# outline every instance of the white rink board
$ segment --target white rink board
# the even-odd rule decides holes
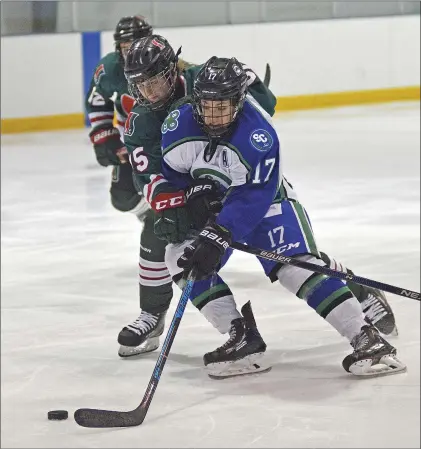
[[[276,96],[290,96],[389,88],[393,87],[419,85],[420,73],[420,21],[418,16],[323,20],[294,22],[282,22],[202,27],[163,28],[155,31],[165,36],[175,50],[182,46],[181,58],[197,63],[203,63],[212,56],[229,57],[234,56],[251,67],[263,80],[266,63],[270,63],[272,74],[271,89]],[[113,50],[112,32],[102,32],[101,37],[103,55]]]
[[[282,22],[221,26],[157,28],[156,33],[162,33],[176,50],[182,45],[182,58],[197,63],[202,63],[212,56],[235,56],[250,66],[263,78],[266,63],[270,63],[272,71],[271,89],[276,96],[290,96],[414,86],[420,86],[420,23],[419,16],[409,16],[317,21]],[[1,36],[1,68],[2,90],[1,103],[2,119],[13,118],[82,113],[84,108],[82,53],[82,39],[80,33],[28,36]],[[112,32],[101,32],[101,46],[103,55],[114,50]]]
[[[5,37],[1,36],[1,119],[10,118],[31,117],[49,115],[78,113],[83,111],[83,78],[81,48],[81,33],[56,33],[55,34]]]
[[[139,226],[134,217],[115,212],[109,202],[110,170],[97,166],[85,129],[59,133],[2,136],[2,373],[1,422],[3,447],[72,448],[158,447],[233,448],[238,447],[307,448],[420,447],[420,307],[415,301],[390,295],[401,335],[393,341],[409,370],[404,374],[373,379],[355,379],[343,371],[340,363],[349,350],[349,344],[302,302],[265,279],[253,257],[236,253],[223,272],[241,304],[251,298],[260,330],[268,345],[267,360],[274,365],[271,373],[221,381],[212,381],[202,372],[202,354],[225,341],[189,304],[143,427],[120,430],[97,430],[78,427],[71,416],[78,407],[97,407],[127,410],[139,405],[156,360],[157,352],[136,360],[118,359],[116,338],[121,327],[136,318],[138,305],[137,273]],[[283,148],[285,171],[311,216],[320,248],[354,269],[357,274],[418,291],[420,287],[420,105],[407,103],[380,107],[343,109],[282,115],[275,118]],[[48,422],[47,410],[69,409],[69,420],[62,422]],[[168,322],[180,297],[177,289]]]

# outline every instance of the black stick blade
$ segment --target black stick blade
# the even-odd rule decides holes
[[[143,398],[141,402],[136,409],[126,412],[84,408],[76,410],[74,414],[74,418],[77,424],[84,427],[93,428],[101,428],[124,427],[137,426],[143,423],[157,387],[169,353],[194,284],[194,280],[196,275],[193,269],[189,274],[185,286],[169,328],[159,356]]]
[[[111,411],[107,410],[83,408],[75,411],[74,418],[77,424],[84,427],[93,428],[102,428],[123,427],[138,426],[144,421],[146,414],[146,409],[138,407],[137,409],[127,412]]]

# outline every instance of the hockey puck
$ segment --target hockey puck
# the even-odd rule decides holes
[[[53,410],[48,412],[48,419],[51,420],[66,420],[68,417],[68,411],[66,410]]]

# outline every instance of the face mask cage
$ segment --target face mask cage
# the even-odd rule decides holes
[[[158,110],[165,109],[171,102],[174,95],[176,85],[177,73],[176,63],[171,63],[168,68],[149,78],[145,78],[144,74],[129,76],[129,90],[131,95],[136,99],[137,103],[152,110]]]
[[[200,94],[194,96],[195,110],[195,116],[196,120],[207,135],[212,138],[221,138],[229,132],[234,124],[237,116],[242,106],[244,99],[244,95],[227,98],[219,99],[215,96],[202,98]]]

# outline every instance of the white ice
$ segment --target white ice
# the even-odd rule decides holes
[[[409,370],[406,374],[359,380],[344,372],[340,362],[350,350],[349,344],[300,300],[265,279],[254,257],[237,253],[223,272],[240,304],[251,298],[260,329],[268,345],[267,359],[273,366],[271,373],[221,381],[210,380],[203,371],[202,355],[225,341],[189,303],[157,391],[143,426],[126,429],[87,429],[79,427],[72,418],[74,410],[84,407],[130,410],[139,404],[159,353],[126,361],[118,358],[116,337],[121,328],[138,316],[137,276],[139,224],[133,216],[114,211],[109,201],[110,170],[97,166],[85,129],[74,131],[2,136],[1,160],[2,278],[2,374],[1,425],[2,447],[84,448],[187,447],[231,448],[238,447],[309,448],[420,447],[420,303],[388,294],[401,334],[392,341]],[[420,112],[417,102],[380,106],[304,112],[277,116],[276,121],[282,143],[285,172],[297,190],[312,219],[319,247],[352,268],[359,275],[417,291],[420,287]],[[47,410],[68,409],[69,420],[61,422],[47,421]],[[168,317],[168,325],[180,295],[177,288]]]

